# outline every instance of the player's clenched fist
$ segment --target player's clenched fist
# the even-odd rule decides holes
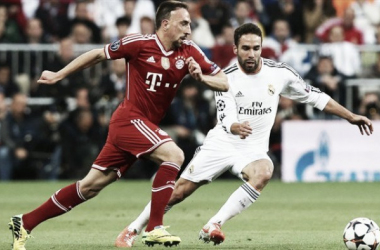
[[[248,121],[246,121],[242,123],[233,123],[231,126],[231,133],[235,135],[239,135],[241,139],[245,139],[247,137],[251,134],[252,134],[252,129],[250,126]]]
[[[188,66],[189,72],[191,76],[195,79],[199,81],[202,81],[202,71],[199,64],[195,61],[193,57],[188,57],[185,62]]]
[[[53,84],[60,80],[59,75],[55,72],[44,70],[46,71],[43,71],[37,83],[48,84]]]

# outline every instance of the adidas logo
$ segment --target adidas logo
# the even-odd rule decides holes
[[[241,92],[240,90],[236,95],[235,97],[244,97],[244,96]]]
[[[148,62],[155,63],[154,57],[152,56],[148,58],[147,61]]]

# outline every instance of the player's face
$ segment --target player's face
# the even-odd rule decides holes
[[[260,69],[261,65],[261,53],[262,49],[261,42],[261,37],[254,34],[246,34],[242,35],[239,41],[238,46],[234,46],[234,51],[237,56],[239,64],[242,68],[244,72],[248,74],[255,73]]]
[[[168,27],[167,25],[168,30],[167,34],[171,40],[172,42],[172,46],[173,48],[177,48],[181,46],[184,40],[188,39],[188,37],[191,33],[190,22],[191,24],[190,16],[187,10],[182,8],[172,11],[171,14],[170,18],[168,21]]]

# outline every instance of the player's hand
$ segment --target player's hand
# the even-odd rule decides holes
[[[241,139],[245,139],[247,137],[251,134],[252,134],[252,129],[250,126],[248,121],[246,121],[242,123],[233,123],[231,126],[231,133],[235,135],[239,135]]]
[[[48,84],[54,84],[61,79],[58,74],[58,73],[50,71],[44,70],[46,71],[43,71],[40,77],[37,81],[37,83]]]
[[[364,132],[368,135],[372,134],[373,132],[373,127],[372,123],[367,117],[359,115],[354,114],[352,118],[349,121],[350,123],[358,126],[361,134],[362,134],[363,136]]]
[[[203,76],[202,71],[199,64],[195,61],[193,57],[188,57],[185,62],[188,66],[188,69],[191,76],[196,80],[201,82],[203,78],[201,77]]]

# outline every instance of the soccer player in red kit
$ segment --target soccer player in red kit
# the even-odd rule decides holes
[[[13,249],[24,250],[26,240],[30,237],[30,233],[37,225],[46,220],[68,212],[74,207],[94,197],[105,187],[116,180],[140,157],[147,158],[161,164],[152,185],[152,202],[150,219],[143,237],[143,243],[147,245],[162,244],[169,246],[179,244],[180,238],[167,232],[163,224],[163,218],[164,210],[174,188],[175,179],[184,160],[183,152],[158,125],[172,101],[182,79],[188,74],[216,91],[228,91],[227,78],[217,65],[209,61],[198,47],[191,40],[186,40],[191,33],[190,24],[190,18],[186,4],[176,1],[167,1],[159,5],[156,15],[156,34],[148,35],[133,34],[107,45],[102,49],[95,49],[85,53],[78,57],[58,72],[44,71],[37,82],[45,84],[53,84],[74,72],[91,66],[104,60],[124,58],[126,62],[126,91],[124,100],[118,107],[112,116],[109,127],[109,132],[106,143],[89,172],[83,179],[61,189],[55,193],[42,205],[29,213],[13,216],[9,224],[13,234]]]

